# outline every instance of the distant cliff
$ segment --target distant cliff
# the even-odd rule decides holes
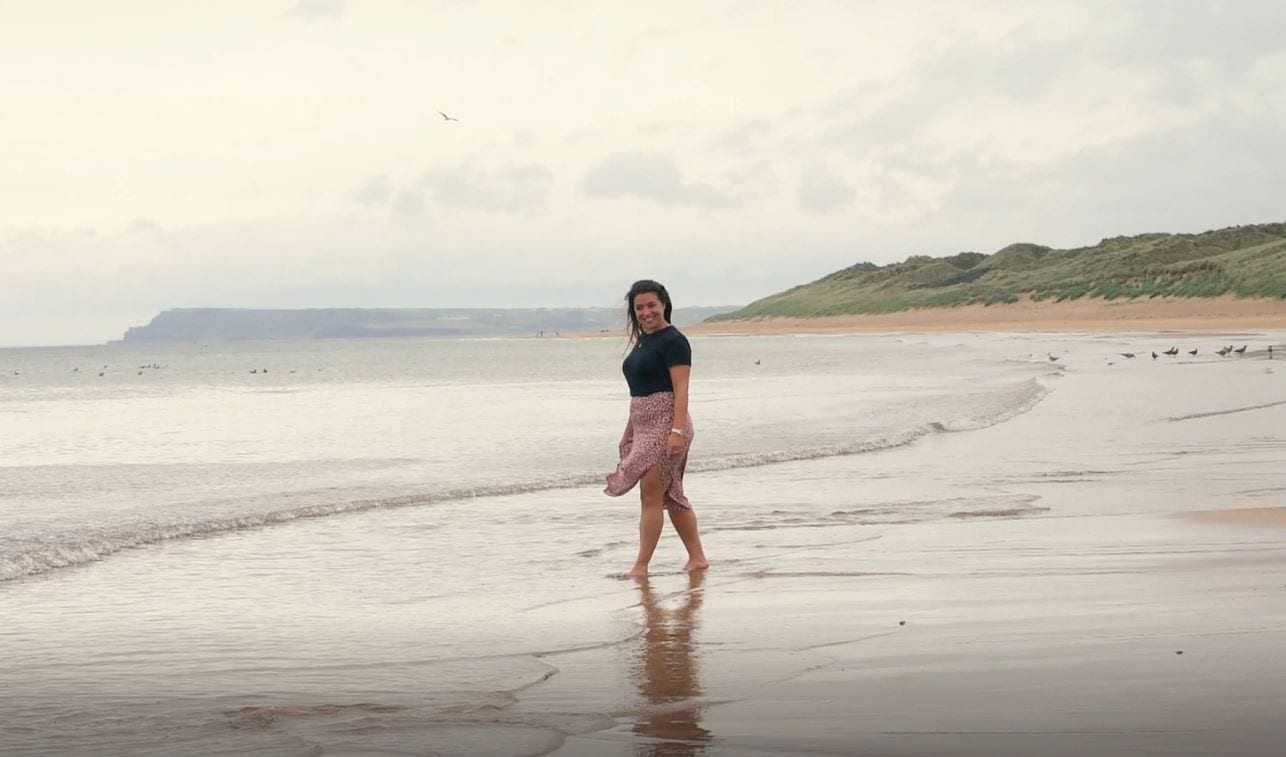
[[[911,256],[902,262],[880,266],[864,261],[815,281],[774,294],[713,320],[735,320],[768,317],[811,317],[1016,302],[1021,299],[1062,301],[1094,296],[1110,300],[1161,297],[1196,298],[1230,295],[1246,298],[1286,299],[1286,223],[1228,227],[1198,234],[1149,234],[1105,239],[1095,246],[1061,250],[1035,244],[1017,243],[993,253],[963,252],[947,257]]]
[[[373,309],[351,308],[319,309],[266,309],[180,308],[162,311],[146,325],[129,328],[121,341],[129,343],[158,342],[202,342],[287,339],[506,336],[534,336],[540,334],[610,331],[624,331],[624,308],[406,309]],[[736,307],[685,307],[675,309],[675,324],[681,326],[700,322],[712,316],[733,311]]]

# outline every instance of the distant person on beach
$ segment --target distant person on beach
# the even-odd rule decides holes
[[[639,484],[641,498],[640,541],[637,559],[628,575],[635,578],[648,576],[648,567],[664,526],[664,510],[668,510],[672,524],[687,549],[689,559],[683,569],[688,572],[709,567],[703,550],[695,514],[683,490],[683,478],[694,429],[688,411],[691,347],[686,337],[670,323],[673,307],[666,288],[653,280],[635,281],[626,297],[630,350],[622,365],[631,396],[629,418],[619,444],[620,461],[616,471],[606,477],[605,494],[620,497]]]

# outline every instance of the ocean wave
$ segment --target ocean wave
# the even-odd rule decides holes
[[[435,505],[450,502],[601,485],[605,472],[582,472],[525,481],[440,489],[403,495],[313,504],[275,510],[258,510],[197,519],[178,517],[166,523],[153,519],[93,528],[82,528],[38,540],[0,538],[0,582],[95,562],[120,552],[174,540],[203,537],[288,523],[297,520],[374,510]],[[1004,422],[1032,409],[1048,394],[1048,388],[1034,378],[998,392],[990,392],[974,406],[962,402],[957,417],[935,420],[845,443],[759,452],[705,456],[688,461],[690,471],[718,471],[867,453],[905,446],[931,434],[976,430]]]

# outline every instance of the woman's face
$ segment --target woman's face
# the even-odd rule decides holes
[[[644,333],[651,333],[667,326],[664,316],[664,305],[655,293],[648,292],[635,295],[633,303],[634,313]]]

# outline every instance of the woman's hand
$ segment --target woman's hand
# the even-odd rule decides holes
[[[683,450],[686,443],[686,438],[672,431],[668,437],[666,449],[667,456],[673,456]]]

